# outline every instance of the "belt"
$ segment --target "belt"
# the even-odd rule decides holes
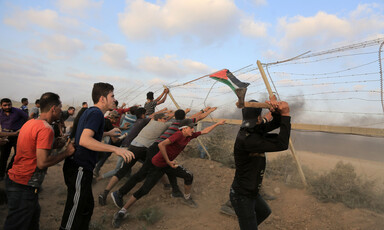
[[[250,153],[249,156],[254,157],[265,157],[265,153]]]

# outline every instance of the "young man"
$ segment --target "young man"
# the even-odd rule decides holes
[[[80,118],[77,128],[75,138],[75,144],[76,150],[73,156],[66,159],[63,169],[65,181],[67,188],[67,199],[63,215],[60,229],[88,229],[90,220],[93,213],[94,201],[92,191],[93,170],[97,161],[98,152],[112,152],[122,157],[127,163],[134,157],[133,153],[125,149],[102,143],[101,140],[104,132],[104,113],[108,110],[113,110],[115,106],[114,90],[113,86],[107,83],[95,83],[92,92],[92,100],[96,105],[86,110]]]
[[[128,208],[132,206],[136,201],[148,193],[157,183],[165,173],[179,177],[184,179],[184,203],[191,207],[197,207],[197,205],[190,195],[193,178],[193,174],[183,167],[178,165],[175,159],[184,149],[187,144],[193,139],[210,132],[216,127],[225,123],[225,119],[215,124],[204,129],[200,132],[194,132],[194,127],[196,124],[190,119],[185,119],[180,122],[180,126],[179,130],[171,136],[158,144],[160,150],[152,159],[152,165],[145,181],[141,188],[133,194],[121,210],[114,214],[114,216],[112,224],[115,228],[120,226],[122,221],[126,214]]]
[[[19,109],[12,106],[11,100],[7,98],[3,98],[0,103],[1,103],[0,118],[1,131],[10,133],[18,131],[28,119],[28,115],[24,112]],[[8,141],[3,145],[0,148],[1,155],[0,160],[0,180],[1,182],[4,178],[7,166],[7,162],[13,147],[15,153],[16,153],[17,139],[17,135],[7,137]],[[13,161],[13,157],[10,163],[9,162],[8,168],[10,168]]]
[[[237,136],[234,148],[234,155],[236,168],[235,175],[230,191],[230,200],[238,218],[240,229],[243,230],[257,229],[259,224],[263,222],[271,213],[270,208],[261,196],[259,192],[262,182],[266,165],[265,153],[286,150],[288,147],[291,127],[290,120],[289,106],[285,101],[277,102],[275,97],[270,97],[271,101],[266,102],[272,105],[272,112],[273,120],[263,124],[261,114],[262,109],[258,108],[243,108],[242,112],[243,118],[243,122]],[[277,128],[281,128],[279,134],[269,134],[267,133]]]
[[[174,115],[173,113],[167,116],[163,112],[158,114],[154,115],[154,119],[150,120],[150,121],[131,142],[128,148],[131,151],[135,154],[135,159],[128,164],[124,164],[122,168],[112,177],[104,192],[99,195],[99,202],[102,206],[106,204],[106,197],[115,184],[127,174],[131,169],[137,160],[145,161],[147,150],[164,131],[167,130],[171,123],[167,122]],[[122,202],[119,202],[120,199],[124,194],[116,196],[116,194],[111,194],[112,199],[116,206],[123,206]]]
[[[29,115],[28,106],[29,103],[27,98],[22,98],[21,100],[22,106],[19,108],[28,115],[27,116]]]
[[[122,207],[124,203],[123,200],[123,196],[129,192],[138,183],[145,179],[150,169],[152,164],[152,160],[153,156],[157,154],[159,150],[158,144],[171,136],[179,130],[180,124],[185,118],[186,114],[191,110],[186,108],[186,111],[180,109],[175,112],[175,117],[176,121],[173,122],[168,129],[159,136],[154,143],[150,146],[146,152],[145,161],[139,171],[132,175],[126,183],[118,190],[110,194],[111,195],[116,206]],[[211,113],[216,110],[216,107],[208,107],[195,114],[190,117],[194,123],[206,117]],[[182,197],[183,195],[178,186],[177,183],[176,177],[168,174],[167,176],[172,187],[172,197]],[[104,192],[104,193],[108,194],[109,192],[117,182],[119,180],[111,181]],[[118,174],[115,175],[118,176]]]
[[[155,107],[160,104],[164,103],[167,97],[167,95],[169,91],[168,89],[164,89],[164,90],[160,96],[154,100],[154,93],[152,92],[148,92],[147,95],[147,100],[144,105],[145,110],[146,108],[147,114],[145,115],[150,115],[154,113],[155,111]]]
[[[17,147],[17,151],[12,168],[8,172],[8,176],[6,179],[6,191],[8,198],[8,206],[9,210],[7,218],[4,225],[4,230],[9,229],[39,229],[40,206],[38,200],[38,191],[44,179],[48,167],[52,166],[61,161],[65,158],[73,154],[74,150],[73,144],[69,143],[67,148],[62,154],[54,155],[50,154],[54,138],[53,128],[49,124],[61,117],[61,102],[58,95],[53,93],[46,93],[41,96],[41,114],[39,118],[30,120],[21,128],[19,135],[19,141]]]
[[[35,102],[35,108],[34,106],[31,110],[31,114],[30,112],[29,117],[31,119],[37,119],[39,116],[40,101],[38,98]]]

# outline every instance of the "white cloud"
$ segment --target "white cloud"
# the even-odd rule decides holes
[[[280,18],[278,24],[278,30],[283,34],[282,38],[278,41],[278,45],[286,52],[312,50],[314,46],[318,51],[322,47],[328,47],[332,44],[342,41],[354,41],[363,39],[382,32],[384,28],[384,17],[376,5],[372,4],[373,5],[360,5],[346,17],[341,17],[323,12],[319,12],[315,15],[311,17],[297,16],[290,18]]]
[[[118,44],[111,43],[107,43],[97,47],[95,48],[103,53],[102,54],[101,60],[111,66],[117,68],[124,68],[122,69],[130,68],[132,67],[130,63],[127,59],[127,54],[125,46]]]
[[[209,1],[201,0],[167,0],[161,5],[150,3],[143,0],[135,0],[131,1],[127,1],[127,6],[124,13],[119,13],[119,26],[128,39],[143,40],[150,40],[157,37],[179,36],[185,39],[191,40],[196,39],[201,42],[210,43],[214,41],[221,40],[234,32],[233,29],[238,23],[240,13],[233,1],[227,0],[213,0]]]
[[[239,26],[240,31],[243,35],[254,38],[266,37],[267,35],[267,24],[263,22],[257,22],[253,20],[250,18],[244,18]]]
[[[204,74],[208,73],[212,71],[208,66],[202,63],[186,59],[182,60],[176,59],[176,56],[168,55],[162,58],[160,57],[146,57],[140,60],[139,68],[147,72],[153,73],[160,76],[171,78],[176,78],[183,77],[189,74]]]
[[[15,27],[21,30],[30,29],[30,26],[38,26],[46,29],[57,30],[55,31],[65,30],[78,27],[79,25],[78,21],[74,19],[65,17],[60,17],[57,12],[49,9],[41,10],[30,9],[25,11],[19,10],[13,12],[11,17],[6,17],[4,20],[4,24]]]
[[[78,13],[83,12],[90,9],[95,8],[99,8],[102,6],[103,2],[103,1],[82,0],[81,0],[58,0],[58,2],[57,3],[60,10],[60,11],[68,13]]]
[[[35,50],[36,52],[44,54],[53,59],[66,59],[71,58],[77,55],[81,51],[85,49],[85,45],[79,39],[71,38],[58,34],[53,35],[43,36],[42,41],[34,41],[31,48]]]

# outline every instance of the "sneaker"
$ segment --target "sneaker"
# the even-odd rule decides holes
[[[175,198],[184,197],[184,194],[179,190],[174,190],[176,191],[172,191],[171,197]]]
[[[226,205],[222,205],[220,211],[221,213],[231,216],[235,217],[237,216],[233,208],[232,207],[225,204]]]
[[[121,195],[118,191],[114,191],[116,192],[111,193],[111,196],[114,203],[118,208],[122,208],[124,204],[123,203],[123,199]]]
[[[99,194],[98,199],[100,207],[101,206],[105,206],[106,204],[107,195],[103,193],[101,194]]]
[[[198,207],[197,203],[191,198],[187,199],[183,199],[183,202],[184,204],[190,206],[188,207],[196,208]]]
[[[112,224],[113,227],[115,228],[119,228],[121,224],[124,219],[128,214],[129,213],[123,214],[125,213],[118,211],[120,212],[116,212],[113,217]]]

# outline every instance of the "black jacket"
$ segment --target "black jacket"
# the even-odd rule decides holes
[[[256,198],[260,188],[264,174],[266,163],[265,152],[269,152],[282,151],[288,149],[291,125],[289,116],[282,116],[273,113],[273,120],[267,123],[258,125],[252,129],[246,128],[241,128],[238,133],[234,148],[234,155],[236,168],[235,177],[232,186],[236,193],[252,198]],[[280,127],[280,131],[279,134],[269,134],[268,132]]]

